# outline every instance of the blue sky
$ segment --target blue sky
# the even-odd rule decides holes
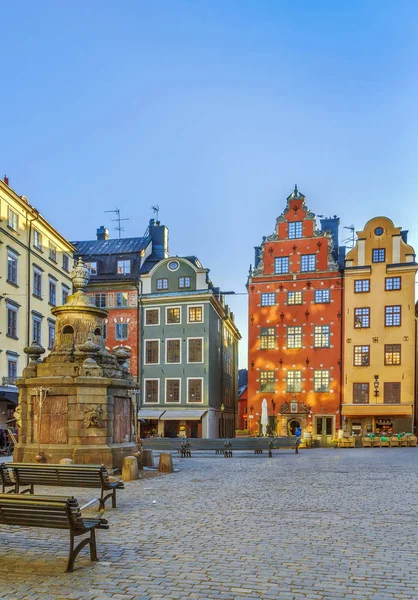
[[[243,336],[240,354],[241,366],[245,366],[247,350],[247,302],[245,284],[254,246],[273,230],[274,223],[295,183],[306,196],[308,206],[318,214],[339,214],[342,224],[361,228],[368,219],[382,213],[410,231],[410,240],[418,250],[418,224],[416,194],[418,187],[417,67],[418,63],[418,3],[387,1],[176,0],[115,2],[91,0],[24,2],[18,0],[0,4],[1,21],[0,52],[2,69],[0,171],[9,176],[12,188],[24,195],[69,239],[93,239],[98,225],[113,226],[106,211],[118,206],[127,220],[124,236],[142,235],[152,214],[151,205],[159,204],[161,221],[169,227],[171,254],[199,256],[216,286],[242,294],[229,298]]]

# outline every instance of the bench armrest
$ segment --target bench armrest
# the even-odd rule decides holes
[[[80,512],[81,512],[91,506],[97,502],[100,506],[100,502],[99,500],[95,498],[80,507]],[[105,524],[108,522],[106,520],[101,518],[105,510],[104,506],[103,508],[99,508],[97,512],[97,517],[96,516],[93,518],[98,518],[99,520]]]
[[[108,474],[111,475],[121,475],[121,468],[114,468],[116,469],[108,470]]]

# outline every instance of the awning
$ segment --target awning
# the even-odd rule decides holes
[[[189,410],[186,409],[182,410],[166,410],[160,419],[164,421],[169,420],[181,420],[185,421],[192,420],[200,420],[203,415],[207,413],[207,410]]]
[[[0,386],[0,400],[7,401],[17,405],[18,401],[18,395],[19,391],[17,387],[15,386],[9,385],[11,386]]]
[[[163,411],[159,409],[152,410],[154,409],[140,409],[138,412],[138,419],[149,419],[156,420],[160,419],[160,418],[164,411]]]
[[[405,404],[356,404],[346,405],[342,404],[342,414],[346,416],[388,416],[386,417],[405,415],[413,415],[413,406]]]

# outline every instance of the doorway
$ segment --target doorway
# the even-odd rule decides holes
[[[319,440],[321,447],[325,447],[330,445],[333,437],[333,417],[329,416],[315,416],[315,429],[316,439]]]
[[[299,420],[293,419],[292,420],[288,422],[288,435],[293,436],[297,435],[296,434],[296,429],[301,427]]]

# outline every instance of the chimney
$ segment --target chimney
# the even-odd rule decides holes
[[[103,241],[109,239],[109,230],[105,227],[102,224],[96,231],[97,240]]]
[[[157,258],[163,259],[169,257],[168,238],[168,230],[166,226],[160,225],[160,222],[153,219],[149,220],[149,234],[152,240],[152,251],[153,255]]]
[[[7,185],[9,185],[9,179],[6,174],[5,176],[4,174],[4,183]]]

